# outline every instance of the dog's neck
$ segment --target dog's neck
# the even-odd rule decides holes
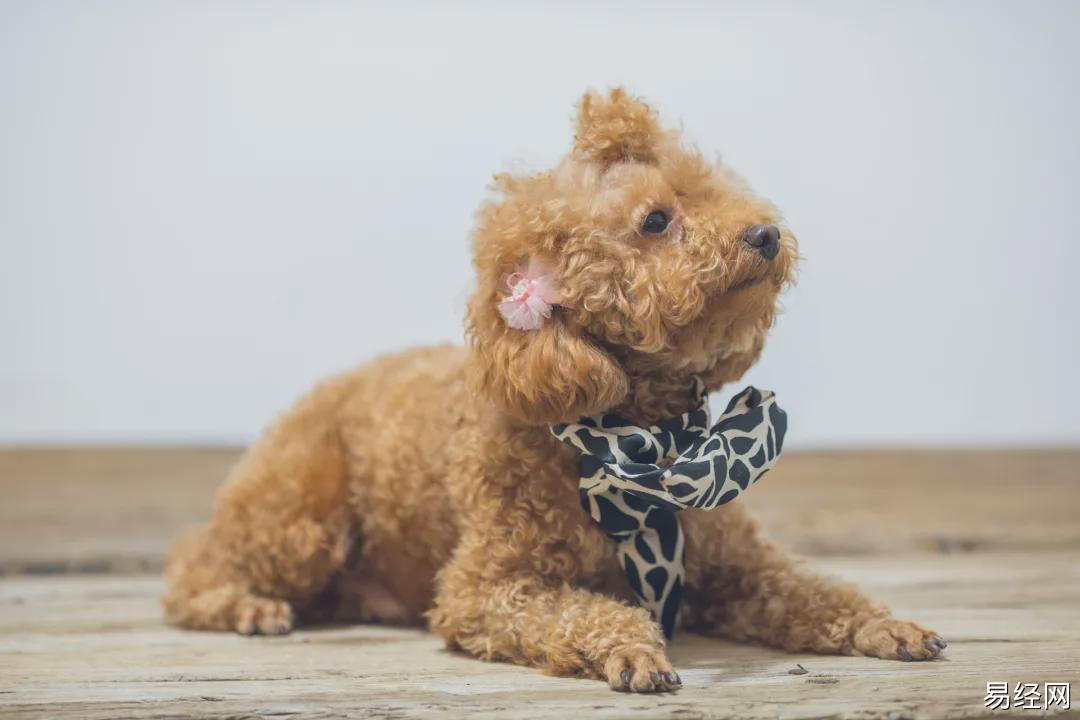
[[[647,426],[668,418],[677,416],[689,410],[695,403],[691,390],[693,383],[693,374],[687,370],[674,370],[658,367],[653,363],[639,357],[630,356],[621,359],[621,364],[629,379],[629,392],[624,402],[611,410],[639,425]]]

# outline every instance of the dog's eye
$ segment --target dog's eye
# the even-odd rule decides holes
[[[643,222],[641,229],[643,233],[652,234],[658,234],[664,232],[667,228],[670,222],[667,214],[662,211],[656,210],[649,213]]]

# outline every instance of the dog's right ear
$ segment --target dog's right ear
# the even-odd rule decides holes
[[[585,337],[581,330],[571,327],[562,309],[557,306],[538,330],[512,329],[496,306],[503,299],[497,276],[478,278],[479,286],[469,303],[467,325],[471,348],[469,385],[471,390],[488,398],[500,410],[521,421],[533,424],[566,422],[607,410],[619,404],[628,393],[628,379],[620,366],[609,354]]]

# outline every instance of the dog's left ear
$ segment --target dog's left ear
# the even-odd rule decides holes
[[[651,162],[655,160],[657,147],[665,135],[658,122],[656,112],[642,100],[629,95],[621,88],[614,88],[606,96],[595,92],[587,92],[580,101],[573,150],[575,154],[605,166],[620,161],[633,160]]]
[[[469,384],[470,390],[489,399],[495,407],[520,421],[533,424],[567,422],[616,407],[628,394],[628,379],[618,362],[608,353],[585,336],[583,331],[572,324],[560,307],[536,329],[515,329],[496,308],[503,296],[494,274],[486,277],[481,271],[477,289],[469,303],[467,319],[467,331],[470,341]]]

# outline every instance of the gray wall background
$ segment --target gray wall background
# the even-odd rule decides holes
[[[1077,298],[1080,162],[1080,2],[1021,2],[467,3],[370,5],[315,2],[68,2],[0,1],[0,442],[243,442],[319,377],[403,346],[459,339],[470,274],[466,240],[472,215],[493,170],[549,166],[570,145],[572,105],[586,88],[622,84],[647,98],[709,153],[717,152],[784,210],[807,258],[762,362],[746,380],[775,389],[793,417],[792,442],[803,447],[850,445],[1043,445],[1080,443]]]

